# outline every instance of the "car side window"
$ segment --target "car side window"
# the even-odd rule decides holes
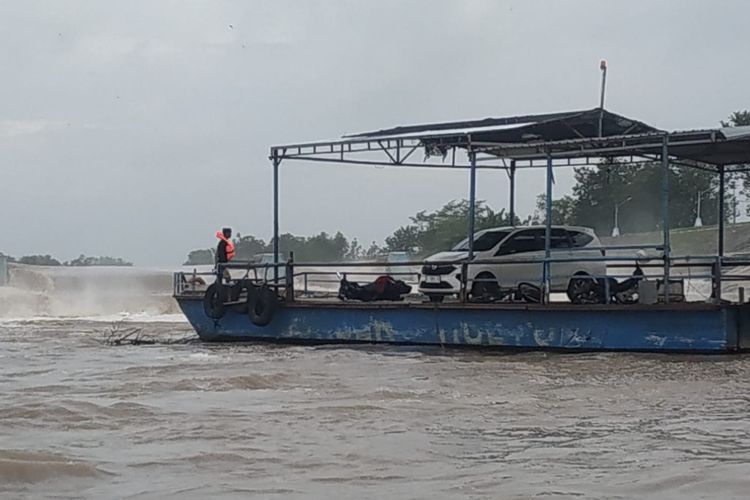
[[[572,244],[570,239],[566,230],[557,228],[553,228],[551,232],[550,244],[550,248],[557,249],[564,249],[571,248]]]
[[[589,244],[594,238],[590,235],[582,232],[576,231],[568,231],[574,248],[578,248],[583,247]]]
[[[530,229],[518,232],[500,246],[496,254],[496,256],[538,251],[544,250],[544,229]]]
[[[508,231],[494,231],[485,233],[474,241],[474,250],[482,252],[491,250],[501,241],[508,236]]]

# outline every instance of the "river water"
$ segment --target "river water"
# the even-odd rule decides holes
[[[750,358],[739,356],[692,356],[629,354],[490,353],[474,351],[383,347],[317,347],[199,343],[179,317],[156,317],[153,322],[138,318],[114,324],[90,319],[8,319],[0,321],[0,498],[536,498],[747,498],[750,482]],[[158,343],[151,345],[110,345],[106,341],[137,331]]]
[[[511,353],[367,346],[280,346],[257,344],[208,344],[200,343],[171,300],[171,274],[138,269],[50,269],[13,267],[10,287],[0,287],[0,498],[175,498],[180,500],[214,498],[398,498],[748,498],[750,481],[750,356],[690,356],[611,353],[566,354],[537,352]],[[154,344],[112,345],[115,338],[144,339]]]

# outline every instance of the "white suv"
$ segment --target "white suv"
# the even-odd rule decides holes
[[[474,261],[499,261],[495,263],[468,265],[468,285],[471,295],[475,297],[495,293],[501,288],[516,288],[522,281],[538,285],[542,283],[545,240],[546,227],[542,226],[526,226],[522,227],[503,227],[487,229],[474,233]],[[427,264],[423,266],[419,290],[434,302],[440,302],[447,296],[459,293],[461,278],[461,261],[468,259],[468,238],[455,246],[451,251],[434,254],[426,259]],[[601,244],[593,229],[584,227],[562,226],[552,226],[550,244],[553,258],[575,259],[605,256],[604,251],[598,248]],[[565,292],[573,276],[587,275],[595,277],[606,276],[606,265],[604,261],[554,262],[550,264],[550,292]],[[534,258],[540,261],[535,263],[523,262]],[[449,264],[428,264],[432,261]]]

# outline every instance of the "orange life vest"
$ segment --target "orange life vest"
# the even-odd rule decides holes
[[[223,231],[217,231],[216,234],[217,237],[227,243],[226,249],[227,257],[227,261],[231,261],[235,255],[235,247],[233,243],[230,239],[226,238],[222,232]]]

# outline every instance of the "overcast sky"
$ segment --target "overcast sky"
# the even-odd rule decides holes
[[[14,255],[49,253],[66,260],[81,254],[120,256],[148,266],[179,265],[190,249],[215,246],[214,231],[224,225],[268,239],[272,228],[270,145],[336,137],[346,133],[396,125],[592,108],[598,105],[600,58],[609,60],[607,109],[668,129],[714,126],[734,110],[750,108],[750,39],[747,35],[750,2],[740,1],[307,1],[61,1],[0,0],[0,251]],[[281,166],[281,231],[304,235],[339,230],[365,244],[381,240],[418,210],[438,208],[450,200],[467,196],[467,172],[339,166],[288,162]],[[502,172],[479,174],[478,197],[497,209],[507,205],[507,180]],[[538,173],[522,173],[518,181],[518,212],[529,213],[544,183]],[[557,175],[556,196],[571,188],[570,174]]]

